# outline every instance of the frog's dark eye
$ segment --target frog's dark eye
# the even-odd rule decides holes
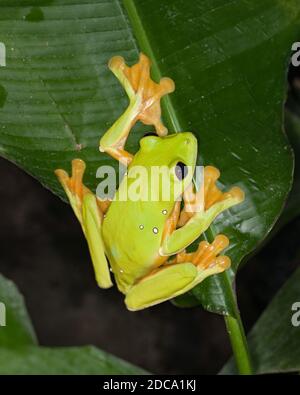
[[[188,168],[184,163],[179,161],[176,165],[175,168],[175,174],[179,181],[183,180],[187,175],[188,173]]]
[[[153,136],[157,136],[158,135],[154,132],[147,132],[149,133],[145,133],[143,137]]]

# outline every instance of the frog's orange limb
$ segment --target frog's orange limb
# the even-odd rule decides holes
[[[166,222],[163,232],[162,240],[163,240],[175,230],[177,225],[180,213],[180,209],[181,201],[176,201],[174,207],[174,208],[171,213]]]
[[[229,239],[224,235],[220,234],[215,237],[214,241],[210,244],[206,241],[200,242],[197,251],[193,254],[192,262],[197,266],[206,269],[215,265],[221,265],[225,269],[229,267],[231,263],[229,257],[225,256],[218,256],[224,249],[228,247],[229,243]]]
[[[108,199],[102,200],[98,197],[97,196],[96,201],[98,206],[102,213],[105,214],[107,211],[111,203],[111,200]]]
[[[186,190],[183,196],[184,202],[184,209],[182,210],[178,224],[178,226],[182,226],[186,224],[191,217],[197,212],[202,209],[207,210],[216,203],[217,203],[232,197],[235,197],[242,201],[244,197],[244,193],[239,187],[234,187],[227,192],[223,192],[217,187],[216,183],[220,176],[220,172],[216,167],[210,166],[206,166],[204,169],[204,190],[200,189],[198,192],[194,192],[192,184],[187,191]]]
[[[96,281],[101,288],[108,288],[113,285],[111,281],[109,267],[106,258],[104,245],[101,234],[101,230],[103,214],[101,207],[106,210],[109,203],[102,201],[101,202],[96,197],[83,183],[83,177],[85,169],[85,162],[80,159],[74,159],[72,162],[72,173],[70,177],[67,172],[61,169],[57,169],[55,173],[64,189],[68,197],[75,214],[79,221],[87,241],[95,272]]]
[[[204,204],[205,210],[209,209],[213,204],[220,202],[229,198],[236,198],[242,202],[244,198],[244,192],[238,187],[233,187],[227,192],[222,192],[216,184],[217,181],[220,176],[220,171],[216,167],[210,166],[206,166],[204,169]]]
[[[230,258],[226,256],[218,256],[224,249],[228,247],[229,243],[229,239],[224,235],[221,234],[216,236],[214,240],[211,244],[206,241],[201,241],[196,251],[188,253],[184,250],[177,254],[176,254],[175,258],[171,259],[168,263],[178,263],[191,262],[199,268],[206,269],[215,265],[221,265],[224,269],[230,267]]]
[[[104,135],[101,139],[99,148],[101,152],[106,152],[127,166],[132,161],[132,155],[124,149],[129,133],[137,121],[140,121],[147,125],[154,125],[158,135],[162,136],[167,134],[167,130],[161,121],[161,110],[160,101],[161,97],[168,93],[172,92],[175,88],[174,82],[168,78],[162,78],[159,83],[155,83],[150,76],[150,60],[146,55],[140,54],[139,62],[131,67],[127,66],[123,58],[119,56],[113,57],[109,63],[109,67],[119,80],[124,87],[130,101],[128,108]]]
[[[83,178],[86,167],[85,162],[80,159],[74,159],[72,162],[72,173],[70,178],[66,171],[62,169],[55,170],[55,174],[63,187],[71,203],[71,199],[75,205],[75,209],[78,215],[81,217],[82,202],[85,195],[88,194],[93,194],[90,189],[86,187],[83,183]],[[111,202],[109,199],[103,200],[97,197],[96,201],[100,211],[100,213],[105,214]]]
[[[212,206],[215,202],[222,200],[224,195],[217,186],[216,183],[220,176],[220,172],[216,167],[210,166],[206,166],[204,170],[204,196],[205,208],[207,209]]]
[[[180,213],[180,209],[181,201],[176,201],[176,202],[172,211],[170,215],[166,221],[163,231],[162,240],[163,240],[173,232],[176,228],[178,221]],[[155,260],[154,265],[154,267],[158,267],[160,266],[167,261],[168,257],[159,255],[158,256]]]
[[[175,85],[173,81],[169,78],[162,78],[158,84],[151,79],[150,72],[150,67],[151,63],[149,58],[141,52],[139,59],[139,62],[131,67],[127,66],[123,58],[118,56],[112,58],[109,63],[109,67],[124,86],[127,93],[130,99],[137,97],[139,103],[137,112],[132,120],[132,123],[131,127],[139,120],[148,125],[154,125],[157,133],[160,136],[167,134],[167,130],[161,121],[161,112],[160,99],[165,95],[174,91]]]
[[[74,159],[72,162],[72,173],[70,178],[66,171],[62,169],[55,170],[56,175],[67,195],[69,199],[71,205],[80,223],[82,223],[82,203],[83,199],[86,194],[92,194],[92,192],[84,185],[82,181],[86,166],[84,161],[80,159]]]
[[[113,158],[117,160],[125,166],[128,166],[131,162],[134,156],[125,150],[124,149],[122,144],[118,145],[118,144],[114,147],[110,147],[105,150],[105,152],[106,152],[112,156]]]
[[[196,207],[197,198],[200,197],[200,194],[196,194],[194,191],[193,187],[193,183],[191,183],[188,188],[184,191],[183,196],[184,205],[183,209],[180,214],[180,217],[178,222],[178,226],[183,226],[194,214]]]

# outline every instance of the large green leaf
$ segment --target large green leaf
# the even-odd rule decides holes
[[[289,197],[282,217],[280,223],[281,226],[285,224],[300,214],[300,88],[298,84],[294,81],[290,90],[289,97],[287,103],[287,107],[285,113],[285,127],[290,141],[294,151],[295,159],[295,168],[293,188]]]
[[[285,113],[285,124],[287,133],[292,145],[294,151],[295,157],[295,165],[294,180],[292,189],[287,201],[282,217],[281,217],[278,225],[281,227],[296,217],[300,214],[300,149],[300,116],[287,109]],[[299,105],[299,114],[300,112],[300,102]]]
[[[5,326],[0,327],[0,347],[18,348],[22,346],[35,345],[37,342],[35,334],[25,306],[23,298],[14,284],[14,283],[6,279],[0,274],[0,301],[5,307],[4,311],[5,321]]]
[[[265,373],[288,372],[300,372],[300,326],[294,326],[292,323],[292,315],[297,314],[294,318],[294,324],[298,322],[300,325],[299,314],[296,309],[300,306],[291,309],[296,302],[300,303],[300,268],[298,268],[291,278],[287,282],[278,293],[264,312],[248,336],[249,345],[254,367],[256,373],[260,374]],[[233,359],[222,369],[221,374],[230,374],[237,373]]]
[[[155,78],[165,75],[175,79],[177,91],[164,101],[164,117],[171,131],[191,130],[198,136],[200,149],[199,162],[216,166],[222,170],[221,185],[239,184],[248,196],[243,204],[220,216],[208,236],[224,231],[230,238],[232,243],[228,252],[232,259],[234,272],[243,257],[249,253],[267,235],[279,214],[291,183],[292,157],[285,137],[282,132],[282,109],[286,84],[285,79],[290,47],[300,31],[299,23],[300,5],[298,1],[266,0],[240,1],[208,0],[196,2],[180,0],[154,1],[49,0],[38,1],[0,0],[0,37],[7,47],[7,68],[0,68],[1,99],[0,134],[0,153],[18,164],[57,194],[64,196],[53,175],[53,170],[58,167],[69,169],[71,159],[78,156],[87,161],[88,169],[86,181],[94,190],[96,186],[95,172],[99,165],[113,163],[107,156],[98,152],[98,139],[124,109],[127,101],[120,87],[105,65],[112,55],[121,54],[130,62],[137,60],[139,50],[146,52],[153,60]],[[195,291],[205,307],[213,311],[233,314],[231,291],[233,273],[209,279]],[[141,134],[140,127],[131,138],[128,149],[134,152]]]
[[[77,374],[92,374],[105,375],[120,374],[125,375],[146,374],[146,372],[128,363],[98,349],[90,346],[84,347],[53,348],[37,347],[26,347],[18,350],[0,349],[0,374]]]
[[[300,90],[299,79],[300,75],[298,67],[294,67],[290,64],[289,77],[289,84],[288,95],[285,107],[284,118],[284,122],[285,130],[293,150],[295,162],[293,185],[287,200],[283,211],[279,219],[268,238],[268,240],[275,236],[280,229],[295,218],[300,215]]]
[[[139,368],[94,347],[89,346],[83,347],[61,348],[47,348],[38,346],[35,334],[22,297],[15,285],[0,274],[0,302],[5,305],[6,326],[0,326],[0,374],[142,374],[146,372]]]

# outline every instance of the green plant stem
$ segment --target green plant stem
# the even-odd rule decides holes
[[[227,270],[222,275],[225,279],[225,286],[227,290],[228,295],[230,295],[231,303],[233,310],[233,315],[224,316],[226,326],[233,352],[234,357],[239,374],[244,375],[249,375],[253,374],[253,370],[247,341],[241,317],[236,298],[236,295],[233,288],[231,279]],[[211,228],[207,232],[209,237],[207,238],[212,239],[213,232]]]
[[[227,330],[230,340],[235,360],[238,370],[241,375],[249,375],[253,374],[253,372],[249,353],[248,346],[240,314],[238,313],[237,319],[231,316],[225,316],[225,322]]]
[[[225,273],[219,274],[225,278],[224,284],[227,294],[231,301],[232,311],[232,315],[224,316],[226,326],[233,352],[234,357],[239,374],[244,375],[249,375],[253,374],[253,370],[246,336],[245,333],[237,302],[235,292],[232,285],[232,280],[228,271],[223,272]],[[212,225],[203,235],[205,239],[211,243],[215,239],[215,232]]]

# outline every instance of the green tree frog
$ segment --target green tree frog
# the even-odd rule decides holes
[[[67,195],[75,214],[81,225],[88,244],[97,282],[100,287],[107,288],[112,287],[111,272],[112,272],[119,290],[125,295],[125,304],[129,310],[136,311],[166,301],[190,290],[209,276],[222,272],[230,266],[230,258],[219,254],[230,244],[226,235],[218,235],[212,243],[201,241],[196,251],[191,253],[186,252],[186,248],[208,229],[213,220],[223,211],[243,201],[244,193],[240,188],[234,187],[228,192],[223,192],[217,187],[216,182],[220,175],[218,169],[209,165],[204,168],[204,182],[201,188],[201,193],[204,198],[201,208],[200,190],[196,191],[193,185],[193,178],[197,155],[197,141],[194,135],[188,132],[167,135],[167,130],[161,121],[160,98],[174,90],[174,82],[168,78],[162,78],[158,84],[150,78],[150,61],[146,55],[140,54],[139,62],[131,67],[126,65],[123,58],[118,56],[112,58],[109,63],[109,67],[123,86],[129,98],[129,107],[102,137],[99,146],[100,152],[108,154],[127,166],[127,181],[125,175],[113,200],[102,200],[91,192],[82,182],[86,164],[80,159],[73,159],[72,164],[72,175],[59,168],[55,172]],[[152,166],[166,166],[170,171],[168,187],[172,188],[169,199],[141,200],[122,200],[117,198],[129,186],[128,177],[134,166],[142,166],[149,173]],[[125,143],[132,128],[137,121],[154,126],[157,133],[141,138],[139,151],[134,155],[125,150]],[[158,183],[157,189],[164,188],[165,184]]]

